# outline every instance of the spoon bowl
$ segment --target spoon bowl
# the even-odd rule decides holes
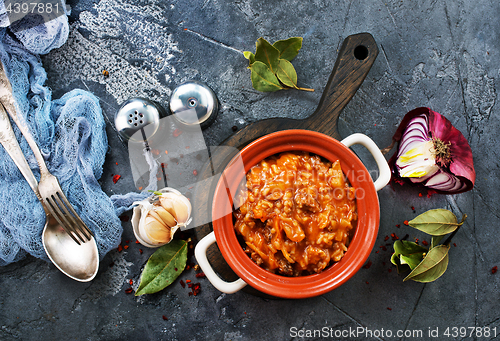
[[[69,236],[52,215],[48,214],[46,223],[42,233],[42,243],[47,255],[54,265],[62,272],[69,277],[77,281],[84,282],[91,281],[97,273],[99,265],[99,259],[97,246],[93,235],[90,240],[79,245]]]

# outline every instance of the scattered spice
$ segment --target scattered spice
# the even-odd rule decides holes
[[[181,132],[183,131],[179,129],[175,129],[173,133],[173,136],[176,137],[180,136],[183,132]]]
[[[115,162],[116,165],[118,165],[118,162]]]
[[[179,270],[176,268],[173,269],[177,272]]]
[[[193,170],[193,175],[195,176],[199,175],[198,174],[197,170]]]
[[[199,272],[201,273],[197,273],[196,276],[195,274],[196,278],[205,278],[206,276],[203,272]]]
[[[197,264],[196,263],[193,267],[194,270],[197,271],[200,269],[199,265]]]
[[[424,246],[428,246],[430,244],[425,240],[423,240],[422,243]]]
[[[391,237],[393,241],[398,240],[399,240],[399,238],[394,232],[393,234],[392,232]]]
[[[133,280],[131,278],[129,281],[130,286],[134,285],[133,284]]]
[[[387,306],[387,310],[392,311],[392,308],[388,307]]]
[[[368,269],[371,267],[372,263],[372,262],[373,261],[369,260],[368,261],[363,267],[363,268]]]
[[[392,271],[392,269],[388,269],[388,272],[391,273]]]
[[[107,70],[103,70],[102,73],[105,77],[109,77],[109,72]]]
[[[191,280],[187,279],[189,280],[186,280],[186,283],[191,283]]]
[[[123,246],[120,244],[117,249],[119,253],[120,252],[123,250]]]
[[[406,219],[403,223],[408,226],[409,225],[409,221],[407,220]]]
[[[164,320],[168,320],[168,318],[164,315],[162,315],[162,319]]]
[[[181,281],[179,282],[182,287],[185,288],[185,286],[186,286],[184,281],[183,280],[179,280]]]
[[[166,150],[165,149],[165,154],[168,155],[168,151]]]
[[[367,281],[364,283],[369,284],[369,282]]]
[[[385,245],[381,245],[380,247],[383,251],[387,251],[387,247]]]
[[[498,271],[498,266],[494,266],[491,270],[491,273],[494,274]]]
[[[133,289],[131,287],[125,290],[126,295],[127,294],[131,294],[133,291]]]
[[[125,250],[129,248],[129,245],[126,245],[122,247],[125,249]]]
[[[453,243],[454,247],[456,247],[458,245],[455,243]]]
[[[119,174],[113,176],[113,183],[115,183],[116,185],[117,181],[121,178],[121,175],[117,175]]]
[[[136,244],[140,244],[140,243],[137,239],[135,242]]]
[[[384,241],[385,241],[389,240],[389,236],[386,235],[384,239]]]
[[[418,196],[421,197],[423,196],[422,193],[419,193]]]
[[[143,254],[143,250],[141,249],[139,249],[140,254]]]
[[[401,225],[400,224],[396,224],[396,227],[399,228],[400,228]]]

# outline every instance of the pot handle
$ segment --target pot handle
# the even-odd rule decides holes
[[[221,279],[215,272],[209,262],[207,258],[207,251],[209,246],[216,242],[216,240],[214,232],[212,232],[206,236],[197,243],[195,250],[195,257],[199,265],[203,271],[206,277],[211,283],[215,288],[224,293],[231,294],[236,292],[240,290],[248,284],[240,278],[233,282],[227,282]]]
[[[360,133],[356,133],[347,137],[340,142],[348,147],[349,147],[355,144],[360,144],[367,148],[372,155],[376,162],[379,169],[379,176],[374,183],[374,185],[377,192],[388,184],[391,178],[391,172],[388,164],[385,158],[378,147],[372,139],[365,135]]]

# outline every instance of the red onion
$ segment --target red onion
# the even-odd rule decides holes
[[[422,106],[407,113],[393,137],[393,141],[399,142],[398,149],[389,162],[395,179],[406,179],[413,183],[420,184],[437,192],[449,194],[465,192],[473,188],[475,180],[475,174],[471,149],[467,141],[460,131],[453,127],[450,121],[440,114]]]

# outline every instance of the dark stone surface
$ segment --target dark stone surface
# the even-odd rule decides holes
[[[204,134],[207,145],[217,145],[232,133],[232,129],[268,117],[306,117],[314,111],[335,61],[338,48],[347,35],[369,31],[378,43],[380,54],[364,83],[341,115],[341,136],[356,132],[367,134],[381,147],[385,147],[404,114],[415,107],[427,106],[447,117],[468,138],[473,151],[477,178],[474,190],[461,195],[418,197],[419,190],[387,187],[380,191],[381,219],[379,236],[370,257],[371,267],[361,270],[343,286],[323,296],[302,300],[268,300],[241,292],[230,295],[222,294],[201,278],[202,292],[194,298],[177,282],[157,294],[138,297],[125,293],[130,278],[137,287],[142,268],[153,251],[136,243],[129,223],[124,223],[123,245],[130,239],[128,250],[110,252],[101,263],[98,275],[91,283],[78,283],[64,276],[51,264],[30,257],[0,269],[0,340],[311,340],[322,338],[294,336],[290,329],[346,331],[367,328],[373,331],[391,331],[393,336],[375,334],[372,338],[362,334],[330,338],[346,340],[403,340],[416,338],[395,336],[398,330],[423,331],[422,339],[429,339],[428,330],[439,328],[440,339],[473,340],[497,339],[500,332],[500,273],[492,274],[490,268],[500,264],[497,235],[500,218],[497,208],[499,169],[498,133],[500,126],[498,100],[500,53],[499,2],[485,0],[433,1],[304,1],[224,0],[164,1],[81,0],[72,2],[70,38],[65,45],[42,58],[55,99],[73,88],[87,89],[99,97],[108,121],[109,152],[101,182],[106,194],[123,193],[136,189],[130,171],[126,144],[119,139],[112,126],[113,117],[122,102],[131,96],[145,96],[167,106],[170,92],[183,81],[193,79],[207,83],[217,94],[222,107],[217,120]],[[458,216],[467,213],[468,219],[453,241],[448,270],[441,279],[429,284],[405,282],[390,263],[391,245],[384,252],[384,237],[393,233],[422,239],[423,235],[402,223],[431,208],[448,208]],[[315,92],[282,91],[274,93],[260,93],[252,89],[247,61],[240,52],[254,49],[254,41],[261,36],[273,41],[294,36],[304,36],[303,48],[294,62],[301,86],[315,88]],[[447,327],[490,328],[490,337],[469,336],[443,337]],[[362,150],[356,149],[369,168],[374,169],[373,163]],[[193,269],[182,274],[180,278],[195,280]],[[118,184],[112,184],[111,173],[123,175]],[[109,71],[110,77],[102,76],[102,70]]]

